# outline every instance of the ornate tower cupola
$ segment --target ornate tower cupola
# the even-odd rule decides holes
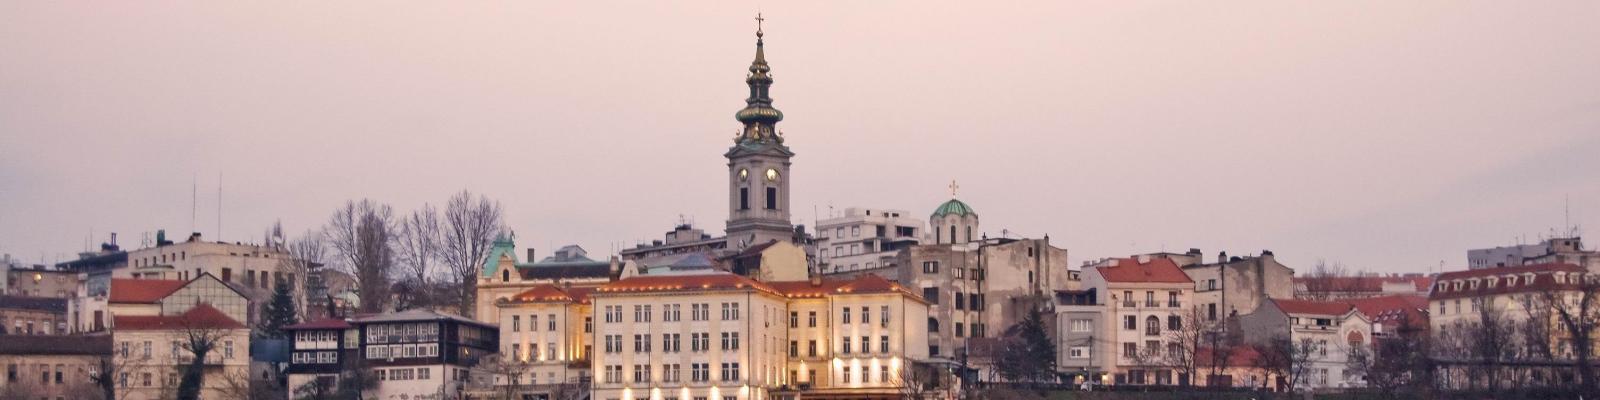
[[[790,219],[789,189],[791,158],[794,154],[783,142],[783,137],[775,125],[783,119],[782,112],[773,107],[769,91],[773,81],[764,53],[764,33],[761,27],[762,18],[758,15],[756,19],[758,23],[755,57],[748,69],[747,84],[750,92],[745,107],[737,112],[735,117],[743,126],[734,139],[735,144],[724,155],[729,161],[729,217],[726,229],[730,248],[735,249],[775,240],[790,241],[795,235]]]

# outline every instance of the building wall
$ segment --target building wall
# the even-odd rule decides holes
[[[520,378],[521,384],[547,384],[561,382],[575,383],[590,375],[588,366],[591,332],[586,330],[585,320],[592,315],[589,305],[560,302],[545,302],[523,303],[502,303],[498,323],[500,327],[500,353],[514,361],[528,364],[527,376]],[[554,330],[550,329],[550,317],[555,317]],[[497,377],[496,384],[507,384]],[[537,316],[537,326],[530,324]],[[538,351],[537,358],[534,352],[535,344]]]
[[[169,399],[174,396],[182,371],[180,367],[187,364],[192,354],[178,346],[187,339],[186,332],[179,330],[115,330],[113,334],[113,361],[125,369],[126,385],[119,375],[118,393],[127,393],[118,400],[147,400]],[[229,387],[228,381],[241,382],[248,379],[249,369],[249,344],[250,337],[248,329],[223,330],[215,348],[207,357],[202,398],[210,399],[223,397]],[[149,385],[145,379],[148,374]]]
[[[245,297],[258,304],[269,300],[276,283],[280,281],[290,285],[297,304],[306,305],[305,296],[304,276],[310,271],[299,271],[290,254],[272,247],[255,245],[208,242],[196,240],[130,251],[128,255],[128,267],[113,270],[113,277],[120,278],[191,280],[207,273],[242,290]]]
[[[596,293],[592,300],[595,319],[595,351],[591,373],[595,378],[593,398],[599,400],[616,400],[677,395],[681,398],[733,396],[742,399],[764,399],[767,391],[780,385],[786,345],[780,344],[785,336],[784,320],[787,309],[782,298],[761,291],[740,292],[615,294]],[[663,352],[661,347],[662,334],[681,334],[679,352]],[[670,304],[681,305],[680,321],[661,321],[661,307]],[[692,382],[693,363],[709,364],[709,382]],[[693,352],[691,341],[695,333],[709,334],[709,350]],[[739,333],[739,349],[724,350],[721,345],[723,333]],[[694,321],[692,304],[706,304],[710,307],[708,320]],[[621,351],[605,352],[604,342],[607,335],[621,336]],[[723,304],[738,304],[738,320],[725,320],[721,318]],[[622,321],[605,323],[604,313],[607,307],[621,307]],[[722,380],[722,366],[739,364],[739,379]],[[678,382],[664,382],[664,365],[679,365]],[[648,322],[635,320],[635,307],[650,306],[653,314]],[[635,351],[635,335],[648,336],[651,352]],[[649,382],[634,382],[635,372],[647,365],[651,373]],[[606,367],[621,367],[620,380],[607,380]]]
[[[35,309],[13,308],[0,308],[0,330],[11,335],[59,335],[66,334],[70,331],[65,314],[56,312]]]
[[[1223,319],[1231,315],[1242,315],[1252,313],[1265,301],[1271,298],[1294,298],[1295,284],[1293,280],[1294,271],[1280,263],[1270,253],[1255,257],[1246,257],[1224,263],[1191,265],[1182,269],[1195,283],[1196,301],[1209,318],[1211,304],[1215,304],[1217,319]]]
[[[31,398],[50,399],[77,399],[99,394],[99,388],[90,380],[91,373],[99,368],[100,356],[88,355],[26,355],[0,354],[0,367],[7,378],[14,372],[19,378],[14,382],[9,379],[0,379],[0,391],[27,395]]]
[[[73,297],[76,293],[79,280],[78,274],[68,271],[25,268],[14,268],[5,267],[6,279],[4,289],[0,294],[34,297],[69,298]]]

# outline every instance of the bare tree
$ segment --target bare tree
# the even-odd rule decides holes
[[[1424,321],[1413,321],[1407,316],[1389,337],[1375,338],[1371,351],[1363,347],[1353,348],[1347,362],[1348,372],[1363,377],[1369,388],[1384,398],[1425,398],[1433,385],[1433,367],[1430,348],[1431,341]]]
[[[46,392],[30,379],[25,379],[12,382],[0,388],[0,400],[32,400],[40,398],[49,398],[42,395]]]
[[[576,382],[554,382],[547,386],[549,394],[549,400],[580,400],[587,396],[587,387]]]
[[[471,317],[475,312],[476,283],[479,267],[487,258],[496,237],[505,230],[501,205],[483,196],[476,196],[464,190],[451,197],[447,204],[444,213],[440,257],[450,273],[450,281],[455,287],[455,298],[460,315]]]
[[[424,204],[421,208],[412,212],[401,220],[398,238],[398,252],[407,277],[425,285],[432,275],[432,264],[441,257],[439,253],[441,234],[438,213],[432,205]]]
[[[360,311],[373,313],[385,311],[388,302],[394,261],[394,245],[396,228],[391,207],[368,199],[350,201],[343,207],[337,210],[331,218],[326,231],[327,238],[332,247],[342,258],[342,264],[355,280],[360,300]]]
[[[491,383],[494,387],[494,396],[489,400],[517,400],[528,387],[523,383],[523,378],[531,368],[530,364],[502,355],[497,354],[480,359],[477,368],[491,375]]]
[[[1353,274],[1345,265],[1336,261],[1317,260],[1310,273],[1300,280],[1304,286],[1304,290],[1298,293],[1296,297],[1309,300],[1324,301],[1336,300],[1338,294],[1356,289],[1361,283],[1362,277]]]
[[[1262,342],[1250,345],[1258,355],[1254,361],[1254,367],[1262,371],[1264,376],[1276,376],[1286,392],[1293,392],[1299,383],[1310,380],[1306,376],[1309,371],[1316,346],[1308,341],[1295,342],[1288,335],[1280,335]]]
[[[189,319],[184,319],[182,328],[176,331],[180,349],[188,354],[188,359],[186,364],[180,367],[180,381],[177,389],[176,398],[180,400],[198,400],[204,386],[205,372],[208,356],[220,346],[229,335],[230,330],[216,327],[208,322]]]
[[[946,396],[948,391],[958,390],[954,384],[954,376],[947,371],[924,364],[908,363],[902,366],[898,375],[893,377],[895,388],[899,391],[901,399],[910,400],[923,400],[949,398],[952,396]]]
[[[297,298],[297,311],[301,320],[306,320],[310,317],[305,296],[307,292],[305,283],[312,273],[325,262],[326,247],[323,233],[308,230],[300,236],[284,243],[283,250],[288,253],[289,257],[279,259],[279,269],[293,278],[287,278]]]
[[[1600,277],[1575,271],[1558,280],[1556,274],[1550,274],[1547,278],[1555,280],[1538,293],[1543,305],[1553,312],[1558,324],[1568,335],[1562,342],[1568,344],[1576,371],[1580,393],[1595,393],[1600,386],[1596,382],[1595,368],[1593,364],[1594,352],[1594,338],[1597,323],[1600,323],[1600,304],[1597,304],[1596,294],[1600,292]]]

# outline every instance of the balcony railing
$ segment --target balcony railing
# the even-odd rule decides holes
[[[208,355],[203,361],[202,365],[224,365],[223,357],[219,355]],[[175,361],[180,364],[189,364],[194,360],[194,356],[190,354],[186,354],[184,355],[180,355],[175,358]]]
[[[1173,308],[1177,308],[1181,307],[1181,302],[1177,301],[1169,301],[1168,303],[1168,307]]]
[[[1144,306],[1153,308],[1155,307],[1159,307],[1159,302],[1151,300],[1152,301],[1146,301]]]
[[[1122,303],[1122,307],[1127,308],[1131,308],[1136,307],[1136,303],[1134,301],[1128,300],[1130,301],[1123,301]]]

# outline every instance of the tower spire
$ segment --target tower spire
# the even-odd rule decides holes
[[[771,69],[764,57],[764,19],[759,12],[755,19],[758,23],[756,49],[755,57],[748,69],[749,73],[746,80],[750,92],[745,107],[736,113],[736,119],[745,125],[736,139],[736,143],[763,142],[774,142],[781,143],[782,139],[776,133],[775,124],[783,119],[782,113],[772,106],[769,90],[773,81],[769,73]]]

